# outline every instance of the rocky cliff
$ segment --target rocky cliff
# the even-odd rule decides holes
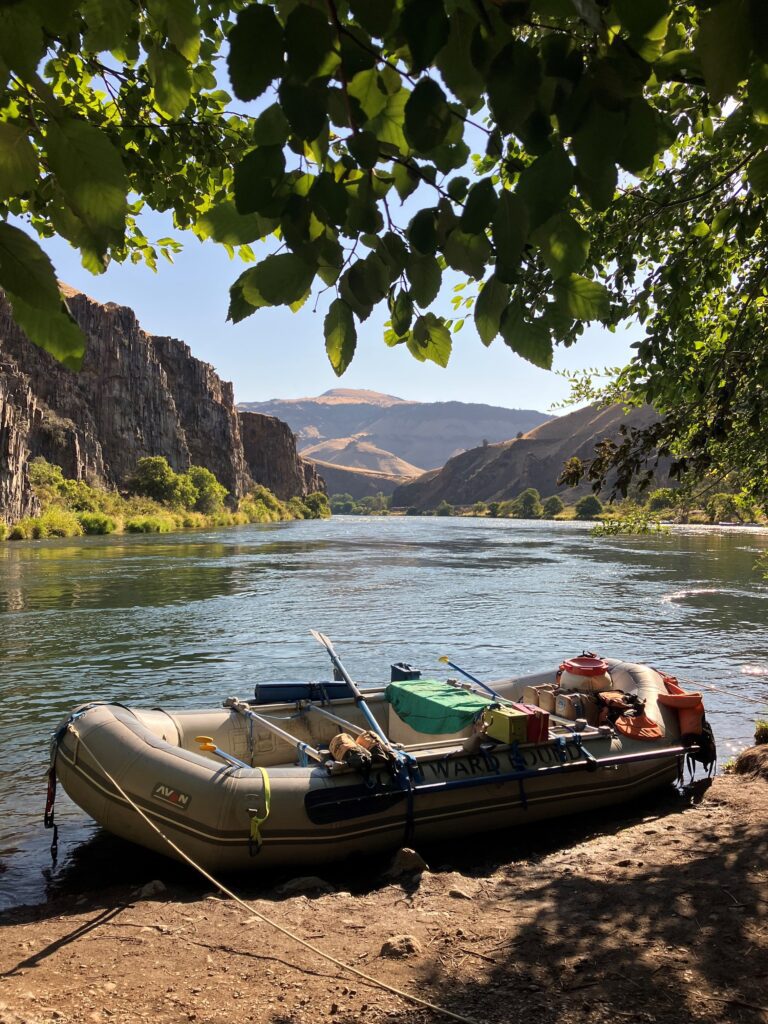
[[[15,363],[4,358],[0,349],[0,514],[4,511],[7,518],[12,521],[35,511],[35,500],[30,490],[27,469],[30,447],[30,436],[37,412],[35,399],[27,379],[19,373]]]
[[[297,456],[296,439],[288,425],[275,417],[251,412],[240,412],[240,427],[246,463],[253,480],[267,487],[278,497],[284,500],[297,495],[302,496],[315,491],[325,491],[325,484],[313,464]]]
[[[527,487],[534,487],[545,497],[557,493],[568,500],[590,492],[589,484],[565,491],[556,483],[565,462],[574,455],[588,460],[593,454],[596,443],[606,438],[618,439],[621,424],[639,428],[652,422],[657,415],[648,407],[631,411],[627,416],[619,406],[602,409],[589,406],[561,417],[554,418],[519,438],[470,450],[450,459],[440,471],[433,471],[397,488],[393,493],[392,504],[397,507],[415,507],[421,510],[434,509],[443,499],[452,504],[469,505],[477,501],[504,500],[514,498]]]
[[[35,505],[27,481],[26,463],[38,454],[61,466],[68,477],[108,486],[122,487],[143,455],[163,455],[177,472],[195,464],[207,467],[226,486],[234,502],[253,484],[254,476],[246,461],[232,385],[221,380],[211,366],[193,357],[187,345],[177,339],[151,336],[142,330],[132,310],[112,303],[101,304],[71,289],[65,289],[70,310],[85,332],[88,342],[82,371],[74,374],[28,341],[12,319],[8,305],[0,292],[0,516],[12,521],[29,512]],[[251,461],[261,469],[255,479],[268,485],[273,478],[288,482],[292,463],[296,490],[280,495],[287,497],[317,489],[314,472],[298,460],[290,429],[264,431],[259,453],[256,440],[250,448]]]

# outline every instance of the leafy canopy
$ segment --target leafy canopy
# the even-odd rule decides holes
[[[643,431],[590,467],[598,477],[608,463],[631,472],[656,448],[703,472],[727,456],[743,469],[747,487],[767,490],[765,297],[768,277],[763,226],[768,184],[768,5],[762,0],[277,0],[273,3],[220,0],[8,0],[0,6],[0,283],[27,335],[73,368],[80,364],[84,342],[58,290],[53,266],[29,233],[6,219],[12,214],[41,236],[60,234],[80,250],[86,268],[99,274],[111,259],[156,262],[159,253],[172,260],[175,239],[148,240],[141,230],[141,208],[172,212],[175,226],[214,240],[253,264],[232,284],[229,317],[237,322],[267,306],[300,307],[314,291],[329,307],[324,320],[326,348],[334,371],[342,375],[355,353],[358,326],[382,302],[388,305],[387,345],[404,345],[417,360],[448,364],[453,334],[471,313],[484,345],[497,338],[537,366],[550,368],[555,344],[571,345],[591,320],[612,326],[632,316],[645,330],[632,364],[620,373],[611,397],[652,402],[664,417],[654,431]],[[450,271],[478,283],[454,295],[455,319],[430,309]],[[215,73],[225,57],[234,100]]]

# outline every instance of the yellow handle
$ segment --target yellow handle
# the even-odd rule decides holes
[[[212,737],[206,736],[197,736],[194,741],[200,744],[200,749],[206,751],[215,752],[216,746]]]

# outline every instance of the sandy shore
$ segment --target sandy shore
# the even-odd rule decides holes
[[[346,963],[476,1021],[573,1024],[580,1022],[768,1021],[765,975],[768,963],[768,783],[728,776],[718,778],[699,803],[670,795],[622,811],[536,827],[523,835],[481,839],[461,848],[426,852],[431,870],[392,881],[355,876],[350,891],[338,873],[321,889],[289,892],[238,885],[257,910]],[[41,1024],[51,1022],[275,1022],[428,1022],[446,1019],[346,974],[222,898],[177,884],[150,884],[144,888],[110,887],[11,912],[0,929],[0,1024]]]

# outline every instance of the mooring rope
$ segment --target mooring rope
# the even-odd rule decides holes
[[[185,861],[216,887],[220,891],[233,900],[248,913],[269,925],[284,935],[342,970],[352,974],[374,986],[391,993],[408,1002],[424,1007],[442,1015],[465,1024],[484,1024],[475,1018],[468,1017],[401,990],[362,971],[354,966],[347,964],[297,935],[254,908],[212,875],[163,832],[135,802],[99,760],[73,724],[69,723],[68,727],[97,766],[125,800],[154,831]]]

